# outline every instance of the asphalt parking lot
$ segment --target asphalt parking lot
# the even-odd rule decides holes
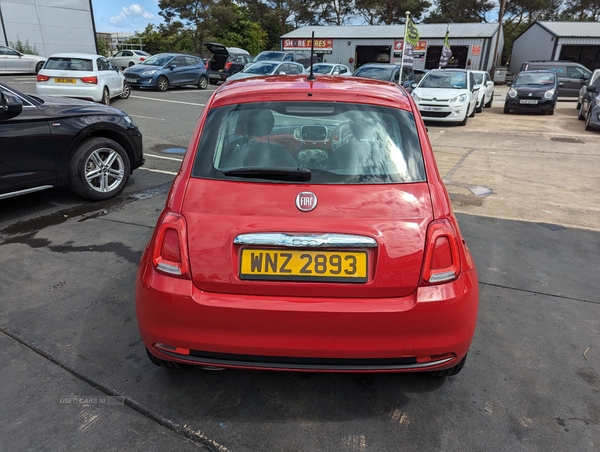
[[[600,176],[600,132],[586,132],[572,101],[561,101],[553,116],[501,113],[506,86],[497,86],[493,107],[470,119],[465,127],[428,124],[429,135],[463,233],[474,256],[480,280],[480,312],[475,338],[464,370],[456,377],[433,379],[418,374],[308,374],[249,371],[165,370],[148,362],[136,326],[132,293],[137,263],[155,223],[199,115],[215,86],[206,90],[134,91],[129,99],[112,102],[136,120],[144,136],[146,164],[134,173],[123,194],[113,200],[92,204],[61,188],[0,201],[0,322],[2,397],[0,434],[3,450],[147,450],[280,451],[564,451],[597,451],[600,447]],[[34,76],[1,76],[0,81],[24,92],[34,92]]]

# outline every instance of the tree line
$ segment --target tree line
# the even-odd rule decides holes
[[[207,42],[217,42],[227,46],[244,48],[253,54],[269,49],[279,49],[280,36],[300,27],[312,25],[390,25],[405,24],[405,11],[410,11],[412,20],[416,23],[477,23],[498,22],[499,0],[234,0],[159,0],[158,4],[164,23],[157,25],[149,24],[138,36],[142,38],[145,50],[153,54],[167,51],[189,53],[206,56],[207,52],[203,44]],[[504,52],[510,54],[512,43],[526,28],[537,20],[548,21],[600,21],[600,0],[505,0],[503,20],[505,41]]]

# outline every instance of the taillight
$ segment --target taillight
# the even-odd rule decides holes
[[[140,60],[140,62],[145,60],[147,58],[143,57],[140,57],[139,62]]]
[[[459,276],[461,266],[458,239],[456,233],[448,219],[434,221],[429,225],[427,233],[425,255],[425,260],[423,272],[423,279],[426,283],[433,284],[449,282],[455,279]]]
[[[50,78],[50,77],[45,75],[37,74],[37,82],[44,82],[49,80]]]
[[[229,61],[227,61],[225,65],[225,70],[229,69],[232,65],[233,63]]]
[[[88,77],[81,77],[81,81],[85,83],[92,84],[97,84],[98,82],[98,80],[97,76],[90,76]]]
[[[183,277],[189,279],[189,263],[187,243],[187,228],[185,218],[177,213],[169,212],[165,216],[160,224],[158,225],[153,246],[153,265],[157,270],[172,276]]]

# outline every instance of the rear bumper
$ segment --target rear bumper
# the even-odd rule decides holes
[[[136,287],[136,312],[141,336],[148,350],[159,359],[194,364],[241,368],[324,371],[409,371],[440,370],[455,366],[467,353],[475,331],[478,306],[478,284],[476,271],[464,272],[457,281],[433,287],[420,288],[409,297],[364,299],[248,296],[202,292],[191,281],[175,279],[155,272],[151,265],[143,261],[139,269]]]
[[[49,83],[38,83],[36,85],[36,93],[38,94],[74,98],[97,102],[101,102],[103,95],[103,86],[97,85],[76,85],[68,86]]]

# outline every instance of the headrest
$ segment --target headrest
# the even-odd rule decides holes
[[[250,137],[265,136],[270,134],[274,125],[274,117],[271,110],[263,109],[261,110],[252,110],[245,112],[246,114],[245,134]]]

